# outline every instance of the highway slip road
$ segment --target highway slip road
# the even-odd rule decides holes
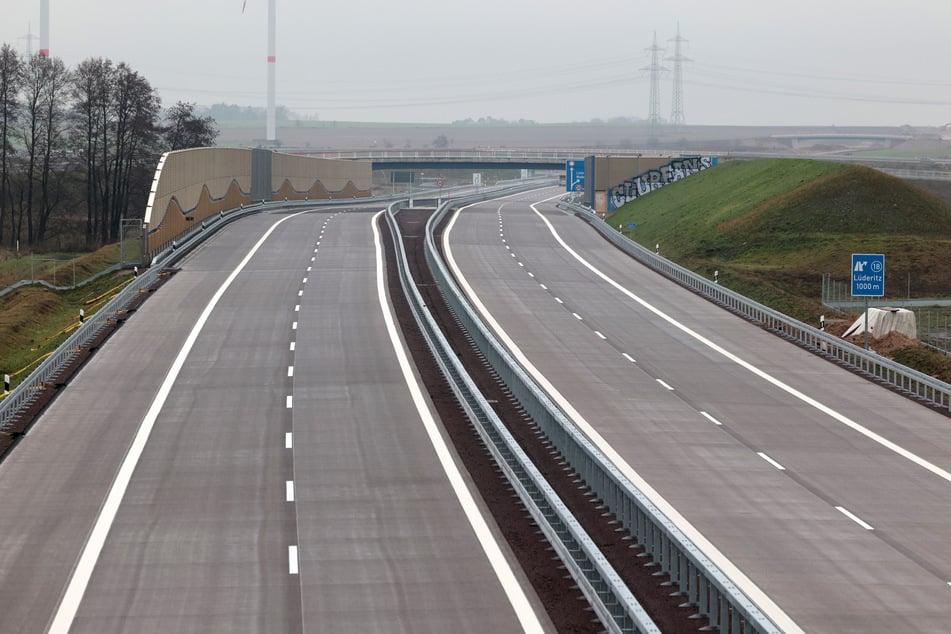
[[[264,213],[233,224],[201,246],[87,364],[0,467],[0,597],[1,632],[477,632],[540,631],[532,594],[525,590],[481,515],[430,417],[427,398],[413,391],[412,367],[402,362],[400,338],[390,328],[372,223],[374,208],[342,208],[301,213]]]
[[[491,315],[513,349],[592,439],[635,481],[640,483],[758,604],[789,632],[948,632],[951,620],[951,420],[804,351],[719,308],[640,265],[609,244],[581,220],[555,209],[556,189],[469,206],[459,214],[447,237],[453,261],[486,315]]]

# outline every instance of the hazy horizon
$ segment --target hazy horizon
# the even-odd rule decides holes
[[[541,123],[581,123],[618,117],[648,119],[650,98],[649,51],[655,32],[666,71],[659,83],[659,116],[669,120],[672,110],[674,37],[679,26],[683,39],[683,111],[687,125],[800,126],[941,126],[951,122],[951,80],[944,69],[946,30],[951,21],[951,2],[924,0],[903,13],[881,3],[805,0],[793,6],[751,1],[656,3],[648,13],[622,0],[604,0],[576,8],[529,0],[518,3],[484,0],[481,4],[428,0],[402,5],[376,0],[355,0],[336,7],[289,0],[278,2],[277,102],[295,112],[327,121],[448,124],[457,120],[488,118]],[[265,104],[266,0],[235,0],[130,4],[113,0],[77,0],[68,4],[51,0],[50,50],[72,67],[84,59],[99,56],[127,63],[157,87],[166,106],[182,100],[209,106],[217,102],[257,107]],[[39,32],[39,0],[26,0],[5,8],[0,40],[25,53],[27,31]]]

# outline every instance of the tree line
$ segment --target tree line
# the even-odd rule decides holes
[[[10,44],[0,45],[0,245],[39,245],[55,237],[73,247],[82,242],[87,249],[118,240],[122,219],[142,218],[157,161],[164,151],[213,145],[218,133],[214,118],[197,116],[194,103],[180,102],[164,110],[158,93],[145,78],[126,64],[102,58],[90,58],[69,69],[59,57],[21,56]]]

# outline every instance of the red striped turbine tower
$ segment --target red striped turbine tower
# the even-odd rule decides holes
[[[40,7],[40,46],[39,55],[43,57],[49,57],[49,0],[41,0]]]
[[[267,52],[267,117],[266,138],[269,143],[276,141],[276,89],[275,85],[276,69],[276,0],[268,0],[268,29]],[[243,14],[248,0],[244,0],[242,8]]]

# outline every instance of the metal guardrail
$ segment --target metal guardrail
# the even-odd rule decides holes
[[[0,431],[6,431],[18,413],[24,410],[34,403],[49,382],[70,362],[78,355],[80,350],[97,337],[108,326],[110,320],[114,320],[122,307],[126,306],[134,295],[145,290],[157,280],[160,269],[150,269],[138,277],[98,311],[87,319],[82,326],[78,329],[17,386],[0,404]]]
[[[886,358],[780,313],[698,275],[660,256],[622,235],[594,214],[585,206],[562,202],[559,206],[576,213],[614,244],[638,261],[682,285],[697,292],[752,321],[756,322],[807,349],[858,371],[882,383],[935,407],[951,410],[951,385]]]
[[[388,209],[387,217],[400,263],[400,280],[420,329],[442,372],[474,427],[533,518],[555,550],[609,632],[656,633],[660,631],[591,538],[516,442],[469,376],[435,322],[410,275],[405,253],[395,218],[395,204]],[[498,194],[466,197],[467,202],[498,196]]]
[[[522,406],[546,434],[554,446],[645,549],[661,572],[669,575],[670,582],[677,585],[685,606],[695,608],[697,615],[709,619],[709,628],[731,633],[777,633],[782,631],[700,549],[581,432],[522,368],[477,316],[442,261],[433,239],[433,228],[449,210],[444,206],[433,216],[427,229],[427,260],[447,300],[487,360]]]
[[[196,225],[150,254],[152,265],[93,315],[89,316],[79,328],[0,402],[0,432],[7,431],[19,413],[25,410],[35,402],[46,387],[86,346],[103,332],[137,293],[142,292],[156,282],[163,267],[174,263],[216,231],[229,223],[253,213],[281,208],[330,203],[332,201],[280,201],[271,203],[252,205],[222,213]],[[353,200],[333,201],[333,203],[352,204]]]

